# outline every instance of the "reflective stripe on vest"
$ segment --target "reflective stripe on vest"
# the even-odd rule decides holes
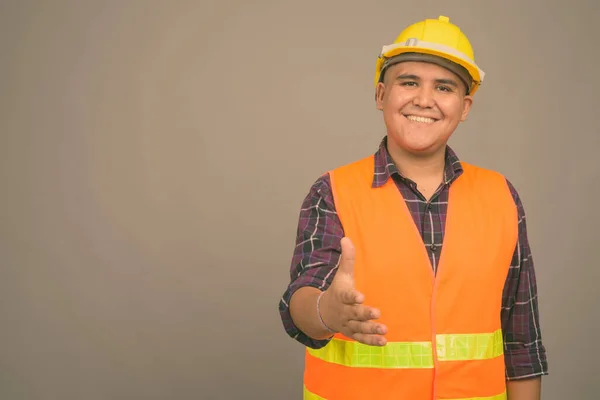
[[[384,346],[371,346],[356,342],[333,338],[326,346],[317,350],[308,348],[309,354],[325,361],[351,367],[382,368],[433,368],[434,364],[432,348],[431,342],[389,342]]]
[[[457,399],[447,399],[450,400],[507,400],[507,395],[505,391],[504,393],[497,395],[489,397],[481,397]],[[303,392],[303,400],[328,400],[320,396],[311,392],[304,385]]]
[[[451,361],[480,360],[494,358],[503,355],[503,345],[502,330],[500,329],[490,334],[440,334],[436,335],[436,340],[437,356],[439,361]]]
[[[371,346],[356,342],[333,338],[326,346],[320,349],[308,349],[309,354],[324,361],[351,367],[376,368],[434,368],[434,362],[431,342],[389,342],[384,346]],[[503,355],[503,346],[502,331],[498,330],[490,334],[436,334],[436,345],[438,361],[456,361],[489,359]]]

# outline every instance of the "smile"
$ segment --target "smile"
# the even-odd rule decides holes
[[[415,122],[430,124],[436,122],[437,120],[432,118],[426,117],[417,116],[413,115],[406,115],[405,117],[409,120]]]

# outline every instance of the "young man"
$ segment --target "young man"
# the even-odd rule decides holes
[[[436,20],[425,20],[407,27],[392,45],[385,46],[376,64],[376,107],[381,110],[388,131],[376,154],[330,171],[315,182],[303,203],[298,228],[297,243],[291,266],[291,281],[280,302],[280,312],[287,334],[306,346],[304,382],[304,399],[350,400],[374,400],[397,399],[422,400],[440,399],[539,400],[542,375],[547,374],[546,352],[541,340],[535,274],[528,243],[524,210],[515,188],[501,174],[462,162],[446,143],[461,121],[465,121],[484,74],[474,62],[470,42],[457,26],[443,16]]]

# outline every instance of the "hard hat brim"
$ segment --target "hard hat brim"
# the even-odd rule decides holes
[[[467,93],[469,93],[473,85],[473,80],[471,74],[462,66],[444,57],[420,52],[421,53],[405,52],[390,58],[386,58],[383,63],[380,74],[379,81],[383,81],[385,72],[390,67],[399,63],[411,61],[430,63],[435,64],[444,68],[455,74],[465,86]]]
[[[380,80],[382,70],[387,66],[386,61],[406,53],[411,53],[424,54],[438,57],[445,60],[448,60],[463,67],[469,73],[472,83],[469,92],[474,93],[484,80],[485,73],[474,61],[464,54],[452,48],[440,44],[422,41],[413,38],[404,42],[383,46],[377,65],[377,78],[375,84]]]

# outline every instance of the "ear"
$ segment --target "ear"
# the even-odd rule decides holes
[[[383,110],[383,104],[385,93],[385,87],[384,83],[380,82],[379,82],[376,87],[375,95],[376,107],[379,110]]]
[[[463,122],[466,120],[473,103],[473,97],[469,95],[468,95],[463,98],[463,109],[461,117],[461,122]]]

